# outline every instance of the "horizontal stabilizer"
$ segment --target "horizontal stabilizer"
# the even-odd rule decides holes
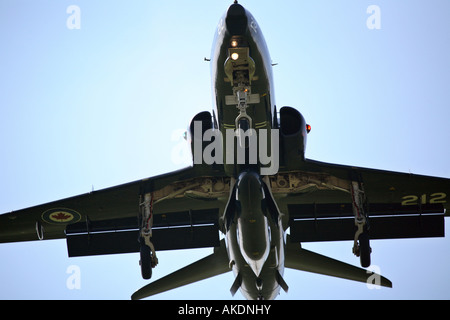
[[[215,249],[214,253],[185,267],[174,272],[145,286],[134,293],[131,298],[134,300],[141,299],[173,289],[202,280],[231,271],[224,241],[222,240],[219,247]]]
[[[339,261],[301,248],[300,244],[296,243],[289,243],[288,240],[286,247],[285,267],[293,269],[341,278],[356,281],[368,283],[372,284],[371,280],[376,276],[379,281],[375,284],[386,287],[392,287],[391,281],[386,278],[367,270]]]

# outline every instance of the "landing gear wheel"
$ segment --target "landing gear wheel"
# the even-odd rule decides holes
[[[371,262],[371,250],[369,242],[369,236],[367,232],[363,232],[358,238],[359,242],[359,248],[360,262],[362,267],[366,268],[370,266]]]
[[[142,238],[140,240],[140,262],[141,272],[143,279],[147,280],[151,278],[152,274],[152,255],[150,247],[145,244],[145,240]]]

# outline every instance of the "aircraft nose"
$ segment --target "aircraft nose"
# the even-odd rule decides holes
[[[236,2],[230,6],[227,12],[226,19],[226,24],[228,32],[232,35],[244,35],[246,31],[247,27],[247,17],[246,12],[243,6],[242,6]]]

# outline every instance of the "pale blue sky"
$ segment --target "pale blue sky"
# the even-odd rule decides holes
[[[171,135],[185,129],[196,112],[212,109],[209,63],[202,60],[210,55],[215,26],[232,1],[111,1],[63,0],[59,1],[3,0],[0,4],[0,169],[0,213],[7,212],[171,171],[183,166],[173,161],[172,152],[181,141]],[[239,1],[253,13],[264,34],[273,60],[277,106],[295,106],[312,126],[306,153],[308,158],[329,162],[446,177],[450,177],[449,152],[450,52],[450,4],[447,0],[417,1],[406,0],[292,1]],[[0,299],[126,299],[147,282],[141,279],[137,254],[97,257],[67,258],[65,240],[0,245]],[[371,299],[450,298],[450,239],[372,241],[372,261],[393,283],[394,289],[370,290],[363,284],[290,270],[284,274],[290,289],[289,294],[281,293],[279,299]],[[228,299],[234,275],[227,274],[157,296],[162,299]],[[153,272],[156,279],[210,253],[210,249],[158,253],[160,264]],[[304,244],[305,248],[357,265],[359,261],[351,252],[352,242]],[[369,30],[366,25],[368,5],[378,5],[381,10],[381,30]],[[66,7],[76,4],[81,10],[81,30],[68,30]],[[66,287],[67,267],[78,265],[81,271],[81,289],[70,290]]]

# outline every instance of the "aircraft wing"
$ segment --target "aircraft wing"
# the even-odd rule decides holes
[[[290,187],[290,191],[283,193],[281,187],[277,196],[276,183],[272,182],[274,194],[282,212],[288,212],[291,238],[291,242],[354,240],[356,229],[352,203],[352,182],[356,182],[360,185],[365,197],[364,210],[369,218],[369,234],[371,239],[384,239],[430,237],[444,237],[444,220],[445,210],[449,209],[450,179],[339,165],[306,160],[300,171],[296,174],[291,174],[285,178],[294,177],[294,181],[287,183]]]
[[[69,256],[78,256],[135,252],[139,252],[139,221],[138,217],[143,194],[153,195],[153,242],[156,250],[165,250],[219,246],[218,212],[225,204],[221,197],[229,191],[223,181],[222,173],[211,168],[199,167],[190,167],[178,171],[105,189],[41,205],[0,215],[0,243],[11,242],[67,238],[67,243]]]

